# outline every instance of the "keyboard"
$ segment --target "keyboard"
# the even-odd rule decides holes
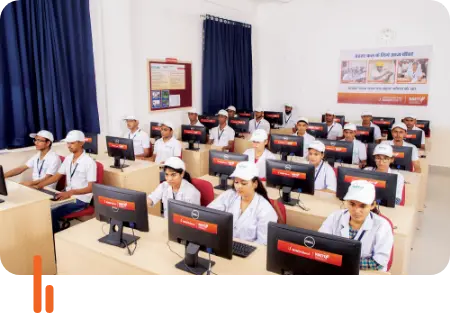
[[[234,255],[245,258],[247,257],[257,249],[256,247],[242,243],[233,241],[233,255]]]
[[[54,200],[55,196],[59,193],[58,192],[54,192],[49,190],[43,189],[39,189],[39,191],[49,195],[53,197]]]

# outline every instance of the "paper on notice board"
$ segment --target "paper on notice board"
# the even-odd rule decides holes
[[[181,105],[180,102],[180,95],[170,95],[169,98],[169,106],[172,107],[177,107]]]

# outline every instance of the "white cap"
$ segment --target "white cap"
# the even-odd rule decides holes
[[[134,120],[138,121],[138,119],[133,115],[129,115],[125,117],[124,120]]]
[[[164,121],[161,125],[164,125],[172,129],[173,131],[174,129],[174,124],[172,122],[168,121]]]
[[[78,130],[72,130],[67,134],[66,138],[61,141],[71,143],[79,141],[80,142],[85,142],[85,137],[84,133]]]
[[[287,107],[293,108],[293,105],[289,104],[290,103],[285,103],[284,106]]]
[[[348,123],[344,125],[344,130],[347,130],[356,131],[357,129],[356,125],[351,123]]]
[[[403,116],[405,117],[402,119],[404,119],[408,118],[417,119],[416,115],[409,113]]]
[[[174,169],[183,169],[181,170],[185,171],[185,164],[180,158],[176,157],[171,157],[167,159],[164,164],[164,167],[170,167]]]
[[[259,177],[259,171],[255,163],[246,161],[238,163],[234,171],[230,176],[230,177],[235,178],[239,178],[247,181],[251,180],[256,177]]]
[[[233,106],[229,106],[226,110],[228,111],[229,110],[236,111],[236,108]]]
[[[264,112],[264,109],[262,107],[258,107],[254,109],[254,112]]]
[[[29,136],[34,139],[37,135],[38,136],[45,138],[49,140],[53,143],[54,141],[54,137],[52,133],[48,131],[44,130],[42,130],[37,133],[31,133]]]
[[[325,152],[325,146],[322,142],[318,141],[314,141],[309,145],[308,149],[312,149],[316,150],[320,152]]]
[[[191,108],[186,112],[189,113],[199,114],[196,108],[193,107]]]
[[[396,128],[400,128],[406,131],[407,131],[407,127],[403,122],[400,122],[396,123],[393,125],[392,130]]]
[[[391,145],[385,144],[382,143],[382,144],[377,145],[374,150],[373,155],[384,155],[389,157],[393,157],[393,149]]]
[[[372,112],[368,111],[365,111],[361,113],[361,116],[373,116]]]
[[[225,110],[220,110],[218,113],[218,115],[220,115],[228,117],[228,112]]]
[[[335,112],[331,110],[327,110],[325,114],[334,115],[335,115]]]
[[[254,131],[249,141],[256,142],[263,142],[268,139],[268,135],[266,131],[263,129],[258,129]]]
[[[371,204],[374,202],[376,194],[375,187],[372,183],[364,180],[357,180],[352,182],[348,189],[347,193],[343,199],[347,201],[350,200],[358,201],[365,204]]]
[[[297,119],[297,123],[300,122],[306,122],[304,123],[309,124],[309,122],[308,118],[304,117],[300,117]]]

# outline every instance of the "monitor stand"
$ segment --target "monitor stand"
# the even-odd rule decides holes
[[[1,199],[0,198],[0,203],[4,203],[6,201]]]
[[[195,141],[191,140],[189,141],[188,142],[189,146],[188,146],[187,150],[192,151],[198,151],[201,149],[197,148],[194,147]]]
[[[221,174],[220,177],[220,185],[213,187],[218,190],[222,190],[225,191],[229,189],[228,182],[229,175]]]
[[[196,244],[189,243],[185,250],[185,258],[180,262],[175,265],[176,268],[189,273],[197,275],[203,275],[209,268],[209,260],[199,257],[198,254],[200,250],[200,246]],[[211,267],[215,265],[215,262],[211,261]]]
[[[122,169],[130,166],[128,165],[124,165],[126,164],[121,165],[121,157],[114,157],[114,165],[109,166],[112,168],[118,169]]]
[[[285,152],[281,152],[281,161],[283,161],[287,162],[288,160],[287,161],[288,155],[289,154]]]
[[[282,190],[282,199],[281,197],[282,202],[286,205],[292,206],[296,206],[298,204],[298,200],[294,199],[291,198],[292,187],[283,187]]]
[[[103,237],[98,240],[99,242],[123,248],[125,248],[129,245],[137,241],[140,237],[127,234],[123,234],[123,222],[115,220],[110,220],[110,229],[109,234]]]
[[[329,165],[333,168],[334,168],[336,160],[333,158],[327,158],[327,161]]]

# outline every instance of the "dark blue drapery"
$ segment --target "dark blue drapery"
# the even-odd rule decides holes
[[[62,139],[68,131],[75,129],[96,133],[100,132],[96,95],[94,63],[89,4],[89,0],[19,0],[6,6],[0,18],[0,149],[7,147],[18,147],[30,144],[29,133],[44,129],[51,131],[57,140]]]
[[[239,110],[252,110],[252,30],[251,25],[226,20],[208,15],[204,21],[203,69],[202,86],[202,92],[203,114],[216,114],[220,109],[224,109],[230,105],[234,105]]]

